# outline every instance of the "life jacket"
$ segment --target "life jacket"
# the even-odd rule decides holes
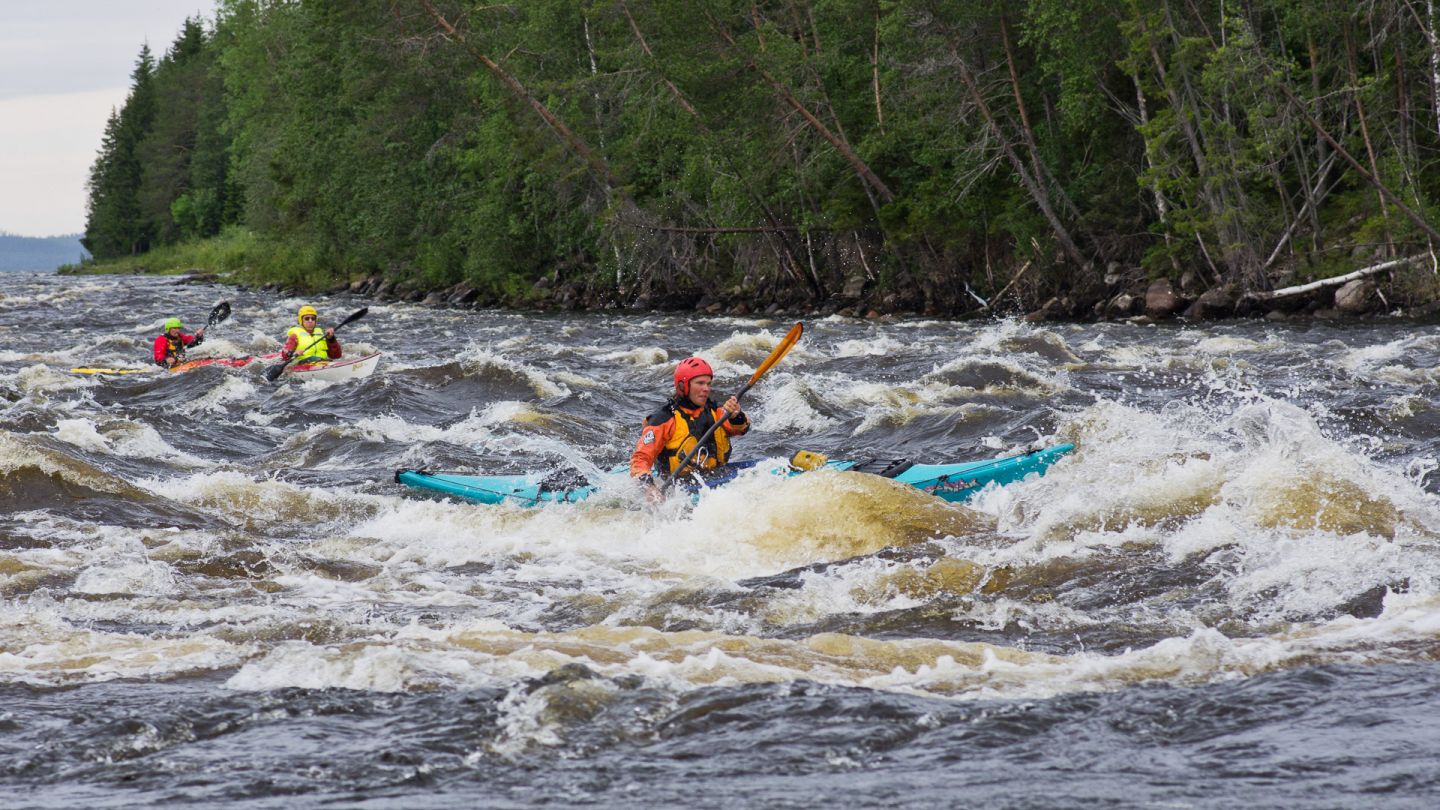
[[[299,326],[291,327],[287,332],[287,338],[293,334],[297,339],[296,350],[296,363],[323,361],[329,360],[328,342],[325,338],[323,330],[317,326],[310,332]]]
[[[187,345],[185,338],[189,336],[182,333],[182,337],[177,340],[169,337],[168,332],[164,332],[157,337],[154,345],[158,347],[164,341],[163,358],[155,361],[159,365],[166,367],[171,367],[185,362]],[[203,339],[203,336],[193,338],[187,346],[198,346]]]
[[[700,437],[716,424],[719,407],[712,399],[692,417],[674,400],[667,402],[665,406],[647,419],[650,424],[657,425],[672,418],[675,424],[669,439],[662,449],[657,459],[663,470],[673,475],[682,460],[695,448]],[[729,435],[722,428],[714,431],[706,441],[702,448],[687,465],[687,469],[712,470],[726,463],[730,454]]]
[[[167,344],[165,355],[166,365],[175,365],[186,361],[186,345],[183,338],[177,340],[170,338],[168,334],[164,334]]]

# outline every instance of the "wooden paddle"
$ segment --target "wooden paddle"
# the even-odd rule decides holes
[[[742,397],[772,368],[787,354],[803,333],[803,323],[797,322],[766,359],[756,370],[747,383],[736,395],[737,400]],[[668,489],[687,467],[714,432],[730,419],[728,411],[725,416],[710,427],[700,438],[690,452],[683,457],[673,472],[662,481],[659,489],[663,492]]]
[[[327,338],[323,336],[311,342],[303,348],[297,348],[297,351],[281,363],[272,365],[265,369],[264,376],[267,382],[274,382],[288,366],[311,348]],[[337,331],[347,325],[364,317],[368,312],[368,307],[363,307],[350,315],[334,327],[332,331]]]

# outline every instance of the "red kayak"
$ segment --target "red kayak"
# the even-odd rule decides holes
[[[176,372],[184,372],[211,365],[219,365],[234,368],[240,368],[258,360],[273,360],[279,357],[278,353],[267,354],[267,355],[232,358],[203,358],[185,362],[172,367],[169,371]]]

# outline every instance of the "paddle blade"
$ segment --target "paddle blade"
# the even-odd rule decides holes
[[[333,328],[337,329],[365,317],[368,312],[368,307],[363,307],[351,314]]]
[[[207,323],[207,327],[213,326],[222,322],[228,318],[231,313],[231,308],[229,302],[223,301],[215,306],[210,313]]]
[[[274,382],[283,372],[290,362],[288,360],[284,362],[267,366],[264,371],[264,377],[267,382]]]
[[[800,338],[803,332],[803,323],[797,322],[789,331],[763,363],[758,367],[750,379],[746,387],[751,387],[757,382],[775,365],[783,358]]]

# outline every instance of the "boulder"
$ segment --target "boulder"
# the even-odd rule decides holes
[[[1069,297],[1051,297],[1037,310],[1026,314],[1023,319],[1030,322],[1059,320],[1070,316],[1075,306]]]
[[[1128,293],[1121,293],[1109,301],[1106,310],[1109,314],[1120,317],[1139,314],[1144,310],[1144,298]]]
[[[470,303],[476,300],[479,296],[479,291],[472,287],[463,283],[459,283],[450,289],[448,299],[452,304],[461,305]]]
[[[367,277],[350,283],[349,288],[349,292],[359,295],[366,296],[373,295],[385,282],[385,278],[381,275],[375,274]]]
[[[1198,320],[1205,320],[1228,317],[1234,313],[1236,306],[1236,298],[1232,291],[1224,287],[1217,287],[1206,291],[1190,306],[1186,313],[1187,317]]]
[[[1409,317],[1416,318],[1432,318],[1440,314],[1440,301],[1433,301],[1427,303],[1415,306],[1408,309],[1405,314]]]
[[[1335,294],[1334,305],[1335,309],[1348,314],[1361,314],[1371,311],[1377,303],[1376,284],[1366,279],[1355,279],[1342,286]]]
[[[1184,309],[1186,302],[1174,289],[1169,279],[1160,279],[1151,283],[1145,294],[1145,311],[1147,315],[1157,318],[1170,317]]]

